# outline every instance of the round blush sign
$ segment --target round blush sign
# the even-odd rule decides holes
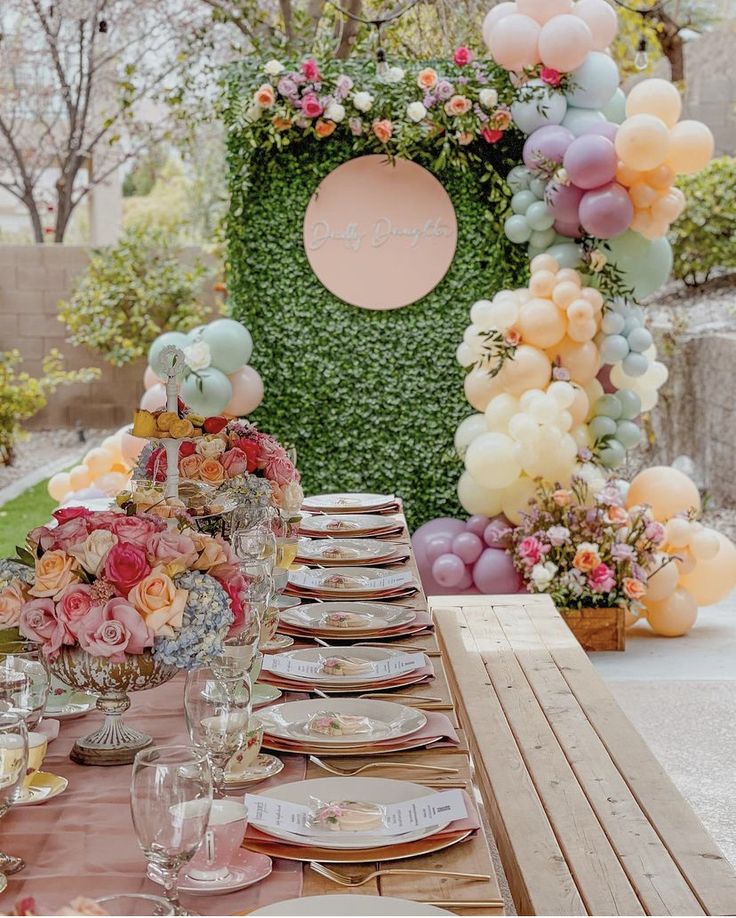
[[[304,245],[311,267],[323,285],[338,298],[352,305],[375,310],[395,309],[416,302],[435,288],[450,267],[457,244],[457,220],[451,200],[442,185],[429,171],[408,160],[398,159],[392,162],[381,155],[367,155],[344,163],[324,178],[311,199],[304,219]]]

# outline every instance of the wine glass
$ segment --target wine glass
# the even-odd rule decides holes
[[[0,714],[0,818],[6,813],[11,805],[16,791],[20,786],[26,773],[28,752],[28,744],[27,729],[23,718],[19,713],[4,712]],[[6,875],[16,873],[26,865],[21,858],[0,852],[0,893],[7,887]]]
[[[6,654],[0,663],[0,683],[17,681],[16,676],[21,675],[27,677],[27,685],[13,695],[14,701],[12,710],[23,716],[28,730],[33,731],[39,724],[47,701],[50,682],[48,673],[44,665],[40,661],[36,652],[30,652],[19,654]]]
[[[232,756],[247,745],[248,726],[251,713],[250,693],[242,692],[243,679],[224,680],[218,678],[211,668],[202,668],[188,672],[185,685],[184,704],[187,727],[191,741],[206,751],[210,762],[216,796],[223,797],[225,792],[225,771]]]
[[[148,747],[137,753],[133,764],[131,782],[131,810],[133,823],[139,844],[146,858],[161,878],[165,897],[174,915],[188,915],[197,914],[183,909],[178,898],[178,874],[181,868],[193,858],[206,833],[212,802],[212,776],[206,751],[183,745]]]

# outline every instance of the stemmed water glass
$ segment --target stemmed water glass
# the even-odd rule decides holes
[[[16,713],[4,712],[0,714],[0,818],[5,815],[12,803],[16,792],[26,774],[28,750],[27,728],[22,716]],[[6,875],[16,873],[26,865],[21,858],[0,852],[0,893],[7,887]]]
[[[191,741],[206,751],[211,766],[213,782],[216,796],[221,797],[225,795],[225,771],[230,760],[238,751],[246,747],[251,710],[250,692],[243,692],[243,679],[222,680],[210,667],[188,672],[185,685],[184,703],[187,727]]]
[[[147,860],[161,878],[166,899],[175,915],[192,915],[197,913],[183,909],[178,898],[178,874],[181,868],[191,860],[202,842],[207,829],[213,796],[211,771],[206,751],[188,746],[180,745],[147,748],[137,753],[133,765],[131,783],[131,810],[133,823],[139,844]]]
[[[11,689],[5,701],[13,712],[20,714],[24,718],[28,731],[34,730],[40,722],[47,701],[50,682],[48,672],[35,651],[17,654],[6,654],[0,662],[0,684],[5,683],[9,686],[18,681],[17,676],[25,676],[27,681],[21,690],[19,682],[18,689],[14,693]]]

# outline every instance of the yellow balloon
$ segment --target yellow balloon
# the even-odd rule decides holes
[[[701,509],[700,495],[697,488],[690,478],[674,468],[663,466],[655,466],[641,472],[632,480],[626,499],[626,506],[645,505],[650,506],[653,514],[658,521],[664,522],[679,513],[693,509],[697,511]]]
[[[682,111],[682,101],[679,92],[673,84],[663,79],[654,78],[643,80],[634,87],[629,94],[626,103],[626,116],[630,117],[640,114],[654,115],[659,118],[670,128],[676,126]]]
[[[703,169],[713,157],[715,146],[715,141],[712,133],[708,127],[700,122],[687,120],[681,122],[672,129],[670,136],[669,150],[666,159],[667,164],[678,174],[682,175],[693,174]]]
[[[516,525],[520,524],[522,520],[522,513],[528,512],[530,500],[535,496],[537,487],[534,481],[526,476],[522,476],[512,485],[502,492],[502,511],[510,521]]]
[[[712,560],[699,560],[691,572],[680,576],[680,584],[692,594],[698,605],[705,606],[717,603],[728,597],[731,591],[736,585],[736,546],[724,535],[717,533],[721,548]]]
[[[516,456],[515,442],[506,434],[495,432],[488,432],[479,435],[469,444],[465,456],[465,461],[467,469],[476,482],[485,487],[492,484],[499,489],[505,488],[517,480],[521,472],[521,466]]]
[[[635,170],[651,170],[663,163],[667,157],[670,143],[670,133],[666,124],[659,118],[649,114],[637,114],[629,118],[619,127],[615,141],[616,151],[625,165]]]
[[[687,634],[695,622],[697,617],[698,607],[695,599],[686,589],[678,588],[670,597],[661,602],[645,602],[647,610],[647,619],[650,626],[657,635],[668,637],[679,637]]]
[[[109,471],[113,463],[113,458],[107,450],[98,447],[90,450],[84,458],[83,462],[89,470],[93,480],[99,476]]]
[[[647,602],[662,602],[671,596],[677,588],[680,573],[676,564],[666,556],[661,556],[655,563],[652,574],[647,578],[647,589],[645,597]]]
[[[466,512],[472,515],[478,515],[495,516],[501,512],[501,498],[503,492],[484,488],[476,481],[472,477],[469,472],[464,471],[459,479],[457,488],[459,500]]]
[[[50,478],[47,487],[50,497],[58,502],[62,502],[72,489],[69,473],[62,472],[56,474]]]
[[[72,490],[77,491],[89,487],[91,483],[91,478],[90,471],[86,465],[77,465],[69,472],[69,477]]]

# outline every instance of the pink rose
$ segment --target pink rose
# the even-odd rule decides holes
[[[0,590],[0,629],[4,629],[16,627],[19,623],[21,611],[24,604],[27,600],[24,594],[24,586],[21,580],[14,580]]]
[[[314,59],[308,59],[302,63],[302,72],[307,81],[314,82],[321,80],[321,75],[317,63]]]
[[[601,563],[594,568],[588,575],[588,583],[590,587],[594,592],[605,593],[610,592],[614,589],[616,582],[614,572],[605,563]]]
[[[139,546],[129,542],[120,542],[111,548],[105,561],[104,572],[105,578],[115,585],[123,595],[127,595],[133,587],[149,574],[151,569],[146,557],[145,551]]]
[[[121,515],[111,526],[112,531],[121,542],[131,543],[144,549],[154,532],[161,532],[165,525],[161,520],[155,517],[146,515],[135,515],[131,516]]]
[[[28,533],[28,541],[31,546],[39,546],[43,551],[47,551],[52,547],[54,540],[54,531],[46,526],[41,526],[35,528]]]
[[[452,96],[449,100],[445,102],[444,109],[446,113],[451,116],[458,116],[466,114],[471,109],[472,105],[471,100],[464,96],[457,94]]]
[[[103,607],[94,607],[80,624],[79,635],[80,646],[91,655],[105,657],[114,663],[124,662],[126,654],[142,654],[145,648],[153,646],[154,634],[130,602],[123,597],[114,597]]]
[[[495,130],[487,127],[482,130],[481,135],[485,142],[492,144],[496,143],[503,138],[503,132],[499,130]]]
[[[247,588],[247,584],[245,579],[242,574],[237,573],[233,576],[222,578],[216,575],[216,578],[227,593],[230,600],[230,606],[234,619],[228,634],[235,634],[241,629],[245,619],[245,592]]]
[[[473,52],[469,48],[462,46],[456,49],[453,56],[454,63],[459,67],[464,67],[471,63],[474,58]]]
[[[228,477],[231,478],[241,475],[247,472],[249,463],[247,455],[239,448],[235,447],[224,454],[220,461]]]
[[[557,87],[560,85],[562,77],[560,72],[553,68],[544,67],[541,71],[540,76],[543,82],[553,87]]]
[[[381,143],[386,144],[391,138],[393,134],[393,123],[388,119],[381,119],[375,121],[372,126],[373,133]]]
[[[316,95],[312,94],[306,94],[301,101],[301,109],[303,114],[307,117],[312,119],[317,118],[323,113],[323,107]]]
[[[74,517],[56,527],[53,531],[53,547],[56,549],[62,549],[66,550],[70,547],[85,541],[89,531],[89,517]]]
[[[55,656],[63,643],[71,643],[72,639],[67,634],[63,624],[58,621],[54,603],[50,598],[42,598],[32,600],[24,605],[21,612],[19,625],[21,634],[29,640],[41,644],[44,655],[50,657]]]
[[[56,612],[57,619],[66,629],[71,634],[78,637],[80,624],[93,607],[91,587],[85,584],[72,584],[65,589],[57,601]]]
[[[194,542],[190,537],[177,531],[165,530],[152,536],[147,545],[147,555],[152,566],[164,565],[168,566],[176,565],[179,573],[191,567],[197,559],[198,552]]]
[[[521,541],[518,547],[517,551],[524,563],[531,567],[540,562],[543,553],[542,551],[543,545],[535,536],[529,536]]]

